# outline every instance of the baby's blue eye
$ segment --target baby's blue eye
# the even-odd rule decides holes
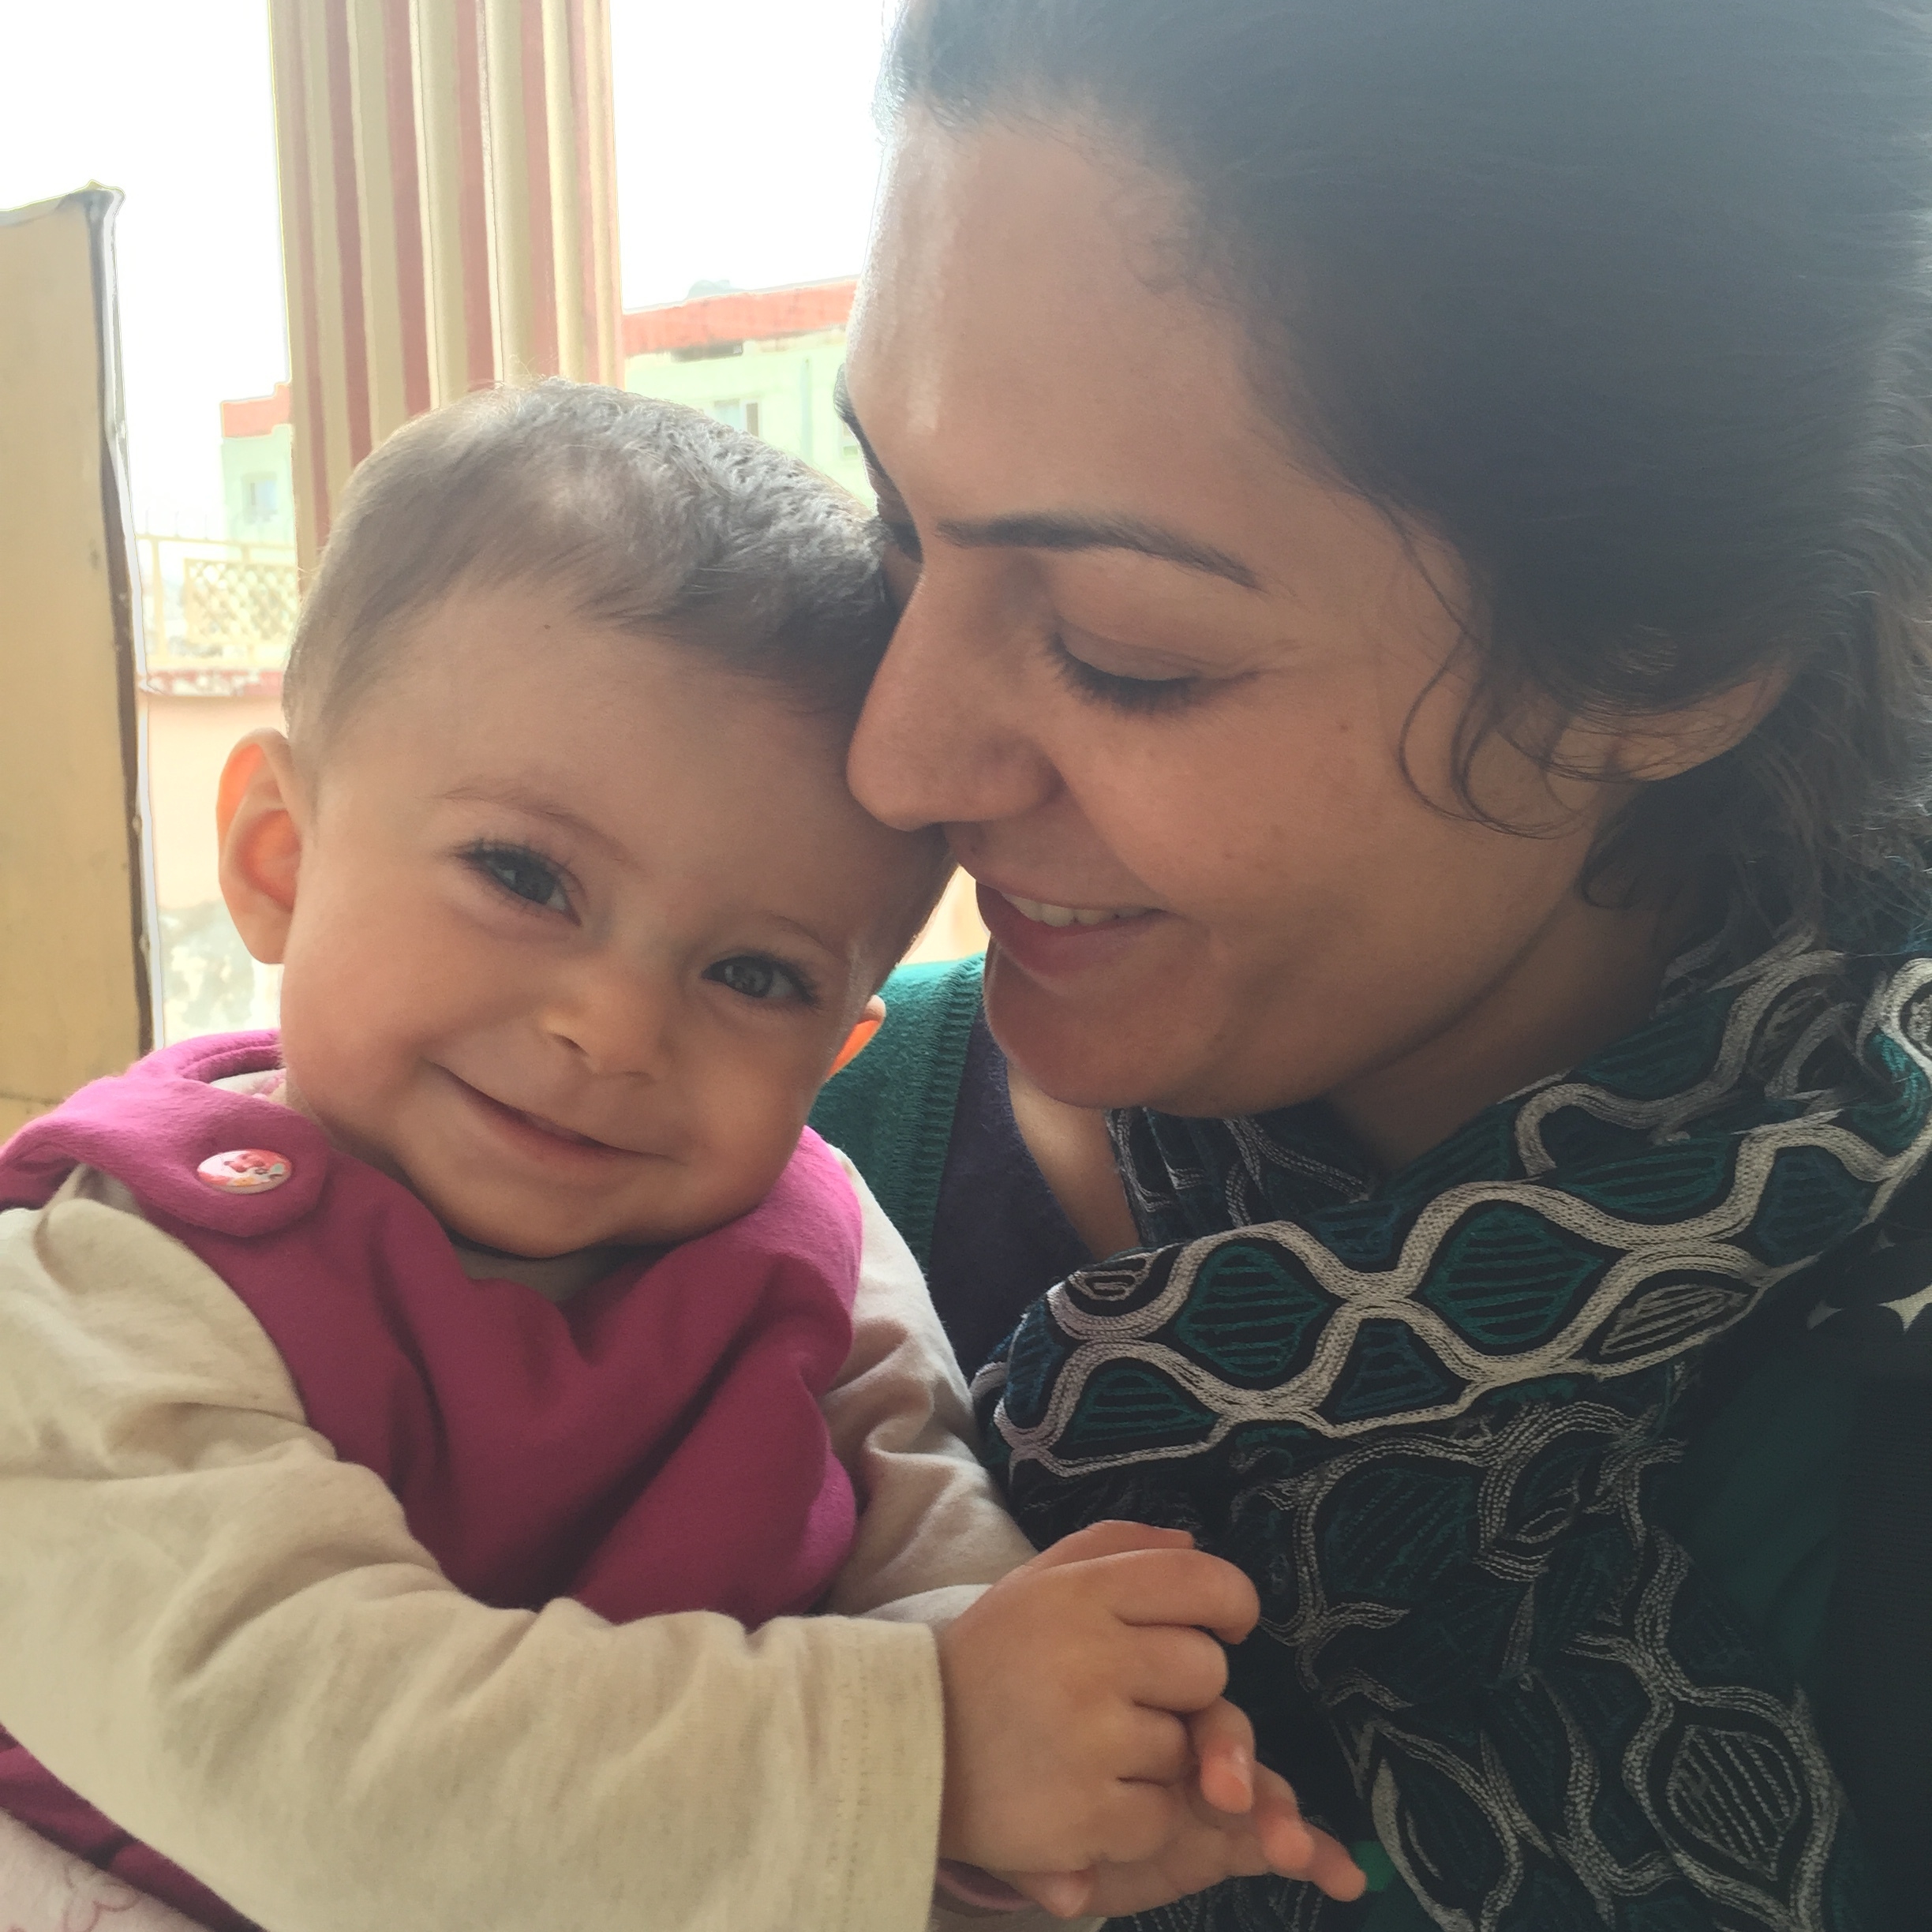
[[[783,1001],[811,1004],[812,994],[798,973],[767,956],[743,955],[723,960],[707,968],[704,976],[747,998],[761,1002]]]
[[[467,855],[472,864],[503,889],[532,904],[567,912],[571,908],[563,877],[557,867],[526,848],[487,845],[474,848]]]

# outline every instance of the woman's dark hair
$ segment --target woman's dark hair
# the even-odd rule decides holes
[[[1643,787],[1592,862],[1596,886],[1709,880],[1753,927],[1819,916],[1842,887],[1878,871],[1919,875],[1932,742],[1932,14],[1893,0],[910,0],[887,70],[888,98],[961,126],[990,118],[1082,127],[1173,178],[1188,196],[1193,273],[1247,315],[1264,398],[1339,480],[1406,526],[1445,539],[1467,571],[1478,688],[1460,735],[1458,787],[1471,811],[1473,752],[1497,730],[1552,760],[1537,715],[1608,722],[1668,713],[1776,668],[1789,680],[1777,708],[1739,747],[1683,777]]]
[[[889,638],[892,620],[874,530],[852,496],[796,459],[684,405],[556,379],[474,394],[406,425],[358,470],[305,603],[283,686],[292,739],[300,747],[322,743],[406,648],[410,623],[458,590],[530,583],[554,593],[560,609],[616,631],[661,637],[703,650],[728,671],[777,684],[803,707],[852,721]]]

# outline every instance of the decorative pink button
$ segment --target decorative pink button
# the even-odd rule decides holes
[[[254,1194],[278,1188],[290,1179],[294,1168],[290,1160],[275,1152],[259,1149],[243,1149],[218,1153],[201,1162],[196,1172],[204,1184],[219,1190]]]

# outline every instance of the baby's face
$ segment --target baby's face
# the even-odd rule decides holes
[[[799,715],[777,691],[716,670],[699,649],[617,635],[570,617],[539,591],[505,590],[455,597],[421,622],[397,667],[358,703],[302,785],[298,886],[284,950],[283,1043],[294,1098],[343,1145],[406,1182],[455,1233],[517,1255],[548,1256],[603,1244],[674,1242],[716,1226],[756,1204],[782,1172],[821,1081],[938,878],[936,845],[880,826],[850,799],[837,728]]]

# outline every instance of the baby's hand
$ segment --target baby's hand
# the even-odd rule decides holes
[[[1189,1732],[1199,1769],[1191,1795],[1191,1814],[1159,1853],[1136,1863],[1105,1865],[1080,1873],[1005,1874],[1008,1882],[1058,1917],[1122,1916],[1153,1909],[1231,1878],[1267,1873],[1306,1880],[1338,1900],[1353,1900],[1365,1889],[1365,1878],[1340,1842],[1301,1818],[1294,1792],[1283,1779],[1253,1761],[1252,1729],[1245,1715],[1222,1700],[1190,1720]]]
[[[1208,1630],[1232,1643],[1246,1635],[1260,1614],[1253,1586],[1234,1566],[1195,1551],[1186,1533],[1118,1522],[1098,1524],[1066,1538],[994,1586],[938,1637],[948,1728],[940,1854],[994,1871],[1065,1874],[1155,1859],[1192,1816],[1188,1792],[1196,1758],[1185,1720],[1215,1704],[1226,1683],[1226,1658]]]

